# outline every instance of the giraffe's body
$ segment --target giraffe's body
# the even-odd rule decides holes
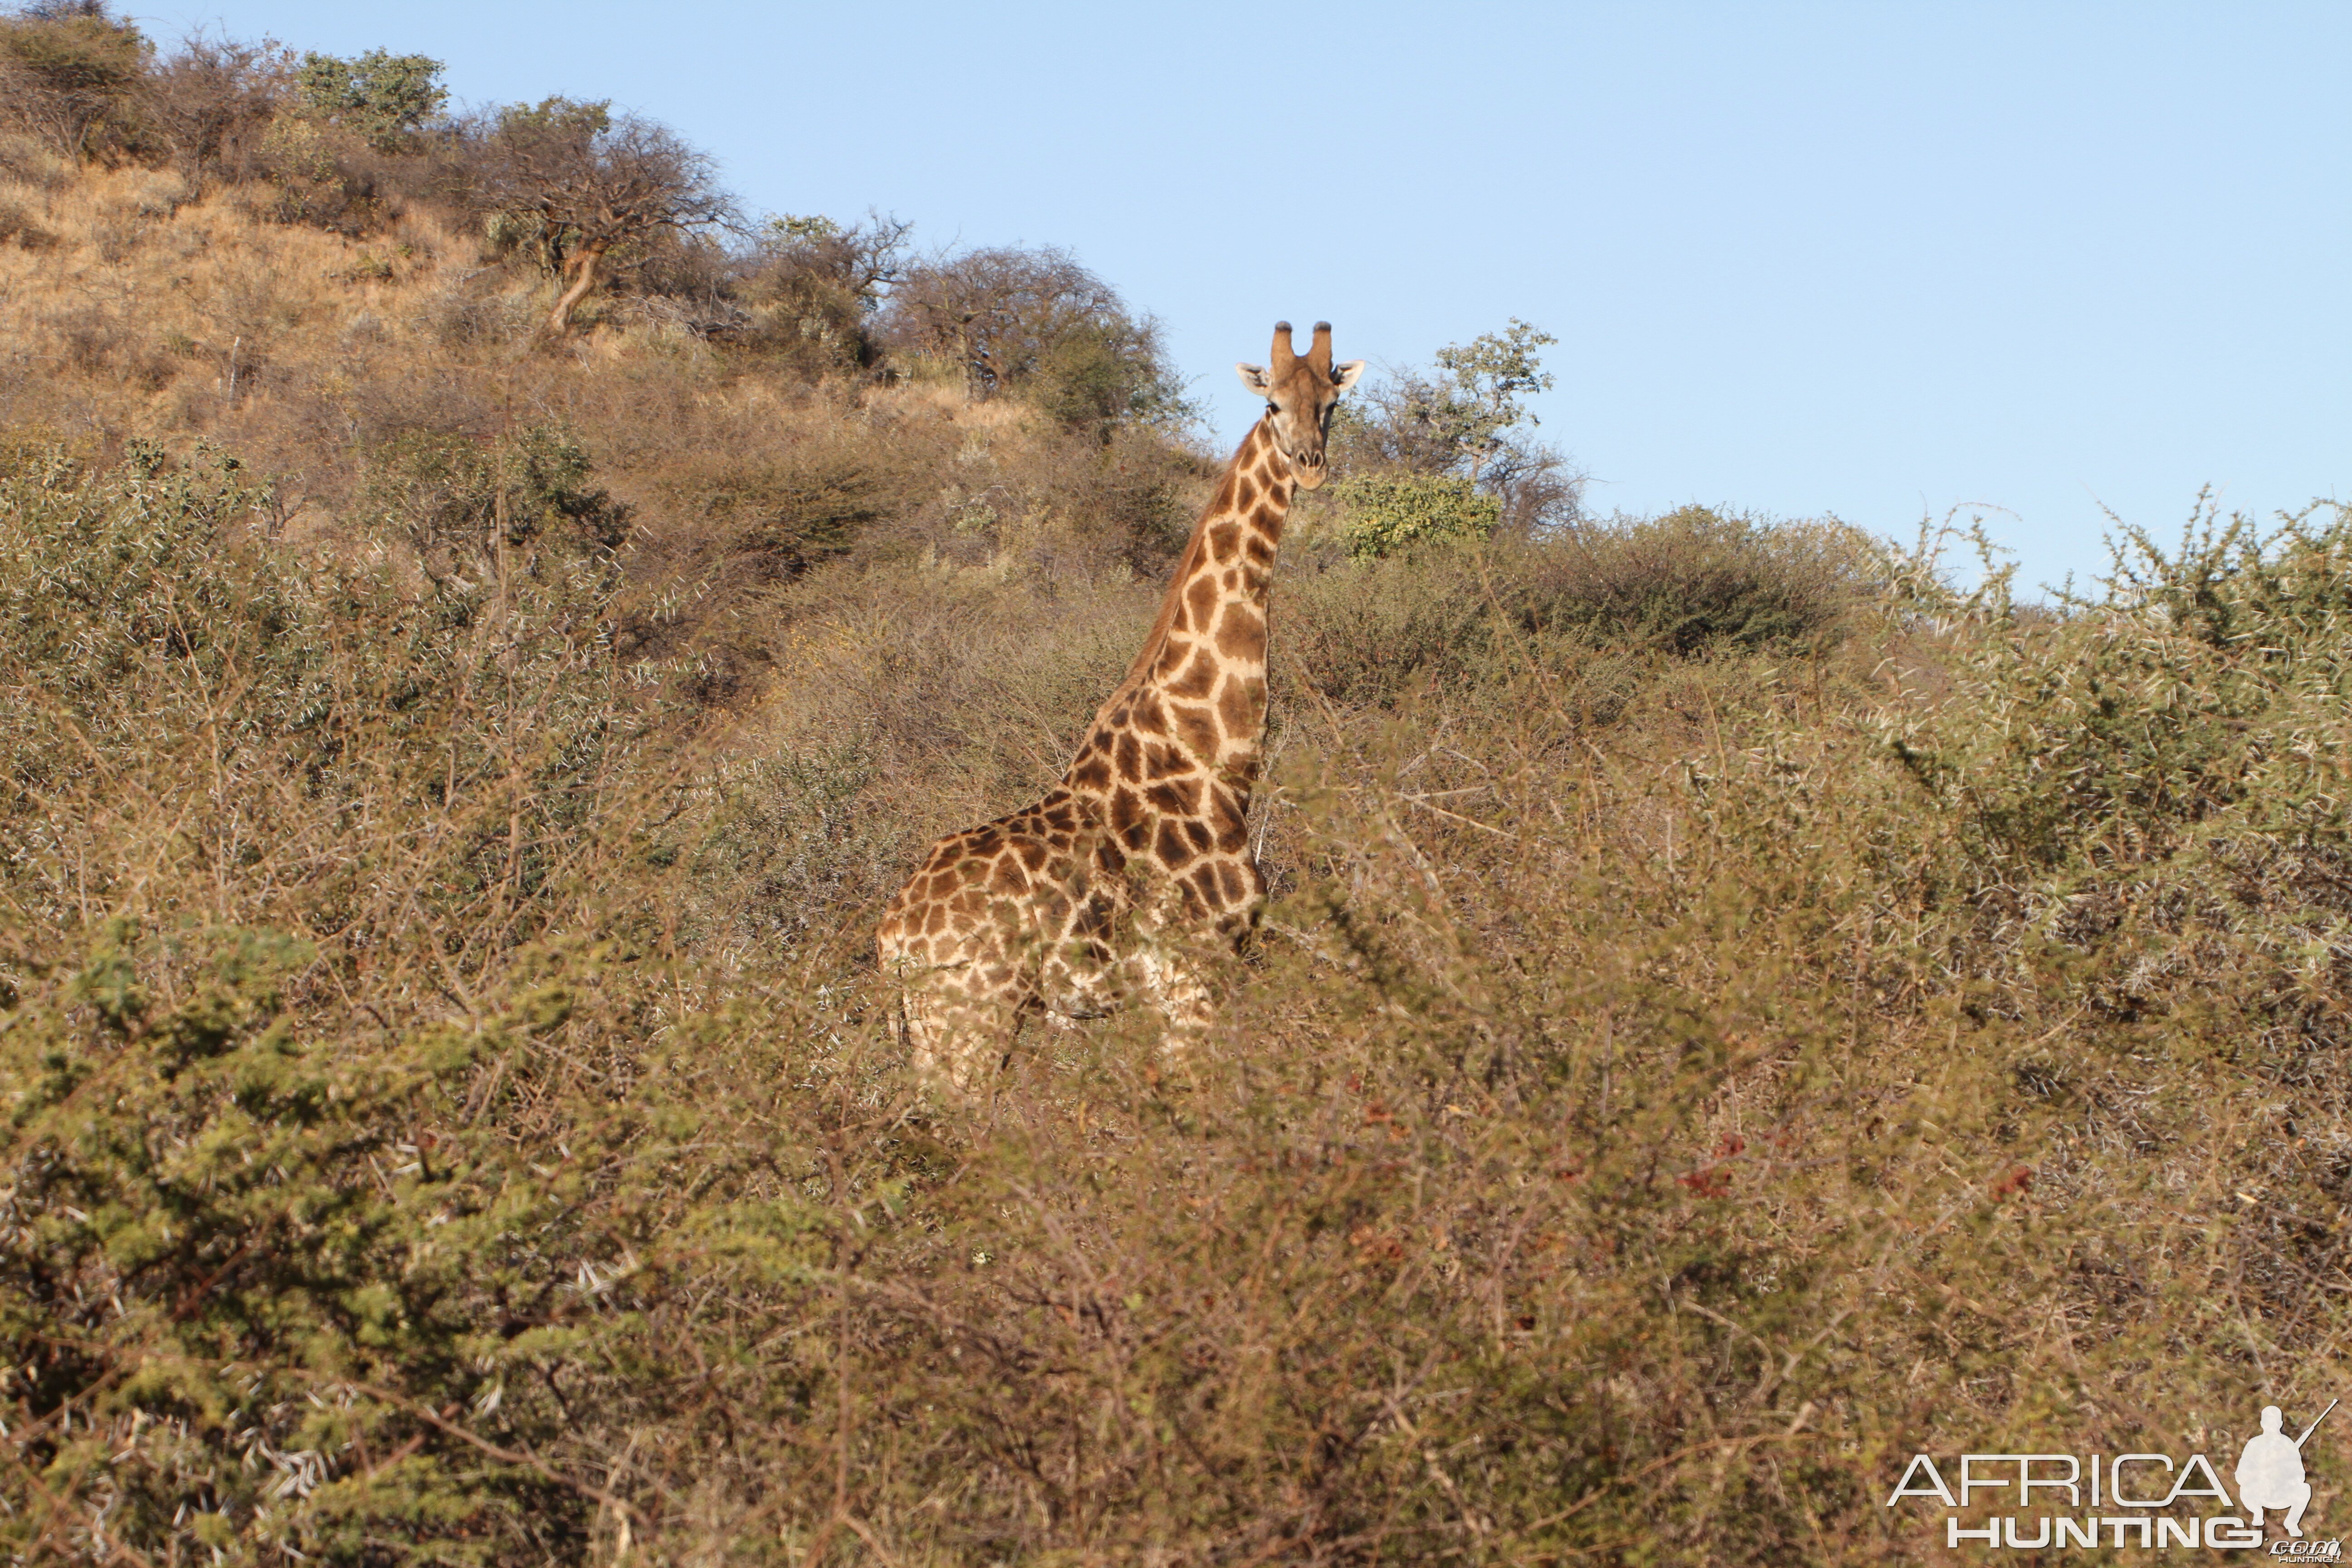
[[[1036,1009],[1063,1019],[1100,1016],[1133,994],[1153,1003],[1179,1038],[1206,1023],[1211,1000],[1187,953],[1195,942],[1236,941],[1253,922],[1265,886],[1249,848],[1244,818],[1259,765],[1266,710],[1266,596],[1293,489],[1322,482],[1324,430],[1337,395],[1360,374],[1360,363],[1332,367],[1328,324],[1318,324],[1309,356],[1292,355],[1287,324],[1277,328],[1273,373],[1243,365],[1244,381],[1268,396],[1269,409],[1243,441],[1191,537],[1160,614],[1137,659],[1097,715],[1060,784],[1029,808],[940,839],[887,909],[877,936],[880,959],[904,984],[906,1030],[919,1067],[943,1069],[961,1086],[1002,1053],[1021,1014]]]

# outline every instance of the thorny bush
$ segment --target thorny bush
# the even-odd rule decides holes
[[[1145,591],[1030,596],[1021,679],[960,677],[956,620],[935,630],[960,722],[892,707],[858,604],[1013,603],[918,559],[836,562],[778,601],[825,639],[764,700],[772,728],[713,731],[650,658],[615,648],[612,573],[485,564],[420,584],[271,542],[271,491],[220,457],[92,468],[22,447],[0,489],[0,658],[9,855],[0,866],[0,1313],[9,1342],[0,1537],[26,1560],[719,1561],[1879,1562],[1925,1558],[1941,1538],[1883,1500],[1910,1452],[2116,1450],[2178,1432],[2225,1452],[2265,1400],[2302,1406],[2343,1370],[2346,989],[2341,900],[2345,517],[2317,512],[2266,541],[2222,525],[2171,553],[2129,540],[2112,594],[2049,614],[1948,594],[1920,564],[1824,534],[1691,521],[1304,571],[1260,836],[1278,896],[1252,953],[1223,967],[1225,1026],[1190,1062],[1162,1061],[1141,1017],[1024,1040],[983,1106],[942,1108],[906,1078],[860,935],[927,824],[895,766],[1005,794],[1027,784],[1003,732],[1068,733],[1150,609]],[[1430,640],[1416,676],[1337,676],[1328,623],[1355,595],[1389,595]],[[1703,634],[1653,613],[1662,580],[1727,584]],[[794,680],[871,709],[846,732]]]

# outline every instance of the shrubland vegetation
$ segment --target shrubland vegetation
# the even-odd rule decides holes
[[[1222,965],[1223,1032],[1181,1074],[1162,1069],[1143,1017],[1028,1040],[982,1105],[940,1106],[908,1079],[871,964],[872,916],[929,837],[1033,797],[1129,658],[1212,470],[1150,321],[1057,251],[919,255],[896,220],[741,219],[669,132],[567,100],[453,121],[416,56],[335,61],[205,38],[160,55],[107,12],[63,5],[0,22],[12,124],[0,147],[0,1541],[21,1562],[1876,1563],[1933,1556],[1937,1526],[1880,1506],[1911,1452],[2233,1450],[2266,1399],[2314,1409],[2339,1384],[2344,1306],[2352,519],[2326,507],[2271,530],[2205,516],[2177,548],[2126,533],[2106,590],[2049,608],[1950,587],[1931,550],[1713,510],[1598,520],[1518,413],[1547,341],[1519,323],[1377,386],[1341,431],[1339,482],[1297,515],[1276,591],[1271,780],[1255,826],[1277,897],[1252,951]],[[651,166],[667,217],[599,237],[562,191]]]

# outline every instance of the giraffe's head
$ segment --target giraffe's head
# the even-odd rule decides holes
[[[1276,324],[1270,367],[1242,363],[1235,366],[1244,385],[1266,399],[1275,444],[1300,489],[1319,488],[1326,476],[1326,441],[1330,417],[1341,393],[1357,382],[1365,366],[1361,360],[1333,364],[1329,322],[1317,322],[1309,353],[1304,357],[1295,354],[1290,323]]]

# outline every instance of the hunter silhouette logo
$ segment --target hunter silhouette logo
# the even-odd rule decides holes
[[[2301,1447],[2338,1401],[2333,1400],[2300,1436],[2291,1440],[2283,1433],[2283,1413],[2279,1405],[2265,1405],[2261,1412],[2262,1431],[2247,1441],[2235,1470],[2241,1503],[2246,1509],[2252,1527],[2260,1528],[2265,1510],[2284,1510],[2284,1525],[2291,1537],[2302,1538],[2301,1521],[2311,1498],[2311,1488],[2305,1478]]]
[[[2340,1541],[2305,1539],[2302,1524],[2315,1493],[2305,1470],[2305,1446],[2339,1402],[2333,1399],[2299,1435],[2289,1436],[2280,1406],[2263,1406],[2259,1430],[2243,1443],[2229,1485],[2206,1454],[2126,1453],[1965,1453],[1938,1461],[1926,1453],[1914,1454],[1885,1505],[1889,1508],[1940,1504],[1948,1549],[1981,1543],[1987,1550],[2110,1549],[2119,1552],[2181,1548],[2265,1552],[2272,1560],[2297,1563],[2342,1562]],[[2267,1515],[2276,1515],[2284,1538],[2265,1541]]]

